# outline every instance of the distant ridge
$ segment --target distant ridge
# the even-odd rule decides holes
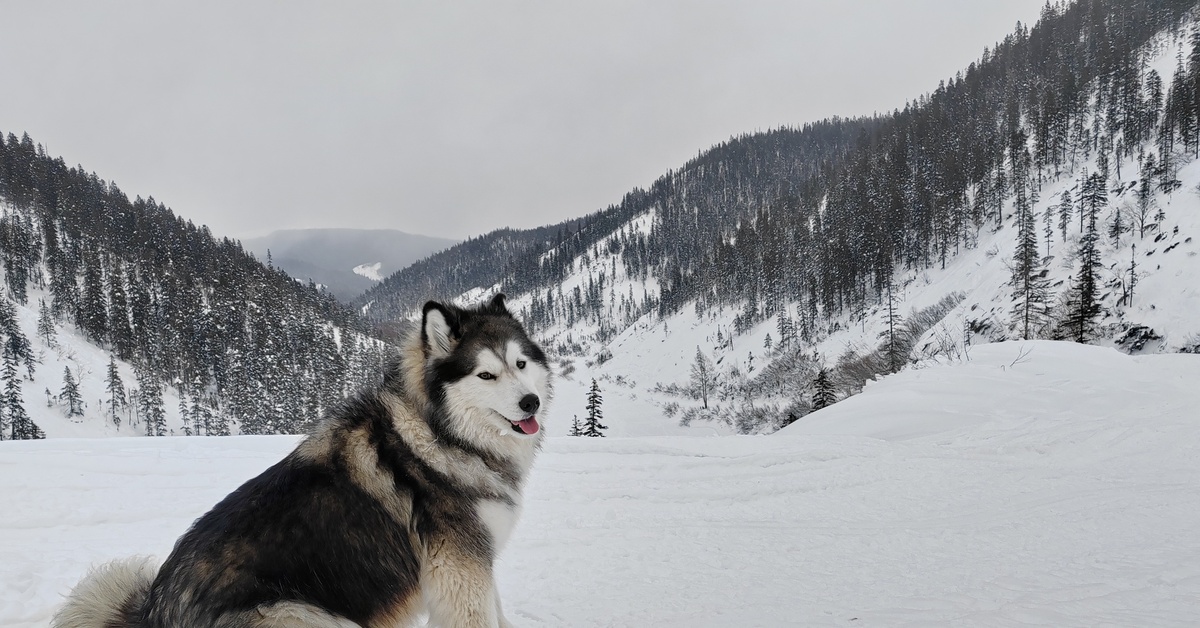
[[[414,234],[390,229],[323,228],[278,230],[262,237],[243,240],[243,246],[265,263],[269,250],[272,264],[284,270],[297,279],[310,280],[325,287],[335,298],[347,302],[378,283],[364,274],[354,272],[357,267],[370,268],[377,264],[375,271],[381,276],[386,276],[406,267],[419,260],[455,244],[455,240]]]

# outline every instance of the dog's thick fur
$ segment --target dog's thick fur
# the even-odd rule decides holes
[[[74,589],[52,623],[57,628],[379,628],[409,625],[425,612],[433,625],[460,627],[505,627],[491,568],[509,534],[521,507],[521,487],[544,435],[534,415],[550,401],[550,374],[545,356],[506,309],[502,295],[471,310],[433,302],[425,305],[422,323],[379,388],[357,394],[283,460],[239,488],[192,525],[157,572],[144,558],[118,562],[93,571]]]

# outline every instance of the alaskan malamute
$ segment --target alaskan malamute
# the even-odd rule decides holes
[[[451,627],[506,627],[493,576],[493,565],[520,512],[522,485],[544,435],[539,423],[552,393],[547,358],[505,307],[503,294],[471,310],[431,301],[425,305],[420,332],[414,332],[381,386],[350,399],[283,460],[240,487],[192,525],[157,571],[144,558],[115,562],[93,572],[77,585],[52,622],[57,628],[193,628],[390,627],[408,625],[426,612],[432,625]]]

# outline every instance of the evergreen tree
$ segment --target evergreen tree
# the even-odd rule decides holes
[[[110,418],[114,426],[119,427],[121,422],[120,411],[127,403],[126,394],[123,382],[120,376],[118,367],[114,356],[110,355],[110,362],[107,369],[106,380],[106,391],[108,394],[108,400],[110,408]]]
[[[1074,214],[1075,203],[1070,190],[1063,192],[1058,208],[1059,212],[1059,229],[1062,239],[1066,239],[1071,220]]]
[[[66,403],[66,417],[83,416],[83,404],[78,385],[69,367],[65,366],[63,376],[63,386],[59,396],[60,402]]]
[[[26,284],[30,278],[31,272],[37,253],[35,249],[33,229],[28,215],[22,211],[9,212],[0,219],[0,257],[2,257],[6,283],[10,293],[17,303],[25,304],[27,300]]]
[[[601,421],[603,417],[602,408],[602,399],[601,392],[596,380],[593,379],[588,395],[586,408],[588,415],[584,422],[582,435],[589,437],[604,437],[603,430],[609,429],[603,425],[602,426]]]
[[[693,393],[702,399],[703,407],[707,410],[709,396],[715,386],[716,378],[715,367],[710,359],[698,347],[691,370],[691,386]]]
[[[883,342],[881,349],[887,364],[888,373],[897,373],[907,360],[909,349],[901,324],[903,322],[898,310],[891,283],[889,282],[887,288],[887,295],[886,328],[878,335]]]
[[[1034,338],[1034,332],[1042,323],[1047,313],[1048,283],[1042,259],[1039,255],[1036,234],[1036,219],[1030,199],[1023,192],[1019,192],[1014,203],[1018,230],[1017,245],[1013,258],[1010,284],[1013,289],[1012,298],[1013,302],[1012,315],[1024,339]]]
[[[785,310],[780,310],[777,316],[776,328],[779,335],[778,348],[782,351],[789,350],[795,341],[795,325]]]
[[[128,300],[126,291],[123,266],[119,259],[114,259],[108,275],[108,288],[109,302],[107,328],[112,346],[118,356],[125,360],[133,359],[135,347],[134,333],[130,322]]]
[[[224,410],[223,406],[218,406],[218,397],[210,395],[207,403],[203,405],[203,412],[209,417],[206,423],[206,435],[219,436],[226,436],[230,435],[230,431],[229,418]]]
[[[813,382],[812,404],[813,410],[819,410],[829,406],[836,402],[836,393],[830,379],[829,373],[827,368],[822,367],[818,372],[816,377]]]
[[[185,387],[181,386],[177,388],[178,402],[178,414],[182,423],[182,431],[185,436],[191,436],[200,434],[198,427],[194,429],[191,421],[192,413],[188,403],[188,396]]]
[[[23,333],[16,318],[16,311],[14,303],[6,298],[0,296],[0,334],[3,334],[5,345],[10,348],[16,360],[25,363],[30,374],[32,377],[34,356],[32,346]]]
[[[51,309],[55,318],[60,320],[64,316],[68,317],[70,321],[77,322],[75,317],[79,307],[79,297],[78,286],[76,282],[76,270],[74,260],[64,252],[59,251],[49,257],[48,264],[50,271]]]
[[[2,375],[4,387],[4,393],[3,404],[0,408],[0,441],[7,437],[16,440],[21,430],[18,423],[14,419],[18,413],[24,412],[23,406],[20,402],[20,377],[18,371],[18,362],[6,343],[2,348],[3,366]],[[17,404],[13,403],[13,394],[17,395]],[[19,410],[15,406],[20,406]]]
[[[570,436],[582,436],[583,429],[577,414],[573,416],[573,419],[568,434]]]
[[[1081,206],[1085,222],[1084,234],[1080,241],[1078,256],[1080,267],[1068,297],[1068,307],[1065,323],[1071,338],[1080,343],[1086,342],[1094,336],[1096,320],[1102,311],[1099,301],[1099,271],[1103,267],[1098,249],[1099,237],[1097,225],[1099,212],[1107,203],[1106,185],[1103,176],[1097,173],[1089,176],[1081,192]]]
[[[147,436],[167,436],[167,431],[162,393],[162,384],[154,374],[147,368],[138,368],[137,375],[139,390],[137,398],[139,415],[144,422]]]
[[[55,321],[50,307],[44,299],[40,299],[37,326],[37,331],[38,335],[43,341],[47,347],[53,349],[57,347],[56,336]]]
[[[107,329],[108,319],[107,301],[102,278],[101,263],[97,256],[93,254],[84,256],[83,292],[76,315],[76,322],[90,339],[97,343],[105,342],[108,337]]]
[[[1146,157],[1136,192],[1134,216],[1137,223],[1139,237],[1144,239],[1147,229],[1157,229],[1158,225],[1153,218],[1157,204],[1153,192],[1154,164],[1154,156],[1151,154]]]
[[[0,421],[0,426],[6,421],[9,428],[10,439],[20,440],[46,438],[44,433],[34,424],[23,405],[22,380],[18,372],[18,358],[14,353],[11,345],[6,344],[3,350],[3,406],[0,410],[5,421]],[[0,439],[3,438],[2,428],[0,428]]]

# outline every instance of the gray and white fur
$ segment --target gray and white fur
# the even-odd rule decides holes
[[[506,625],[492,572],[497,555],[511,534],[522,507],[522,487],[544,436],[539,421],[553,393],[546,356],[505,307],[503,294],[487,303],[471,309],[431,301],[424,306],[421,328],[412,334],[380,387],[359,393],[337,410],[284,459],[237,489],[192,525],[157,571],[145,558],[122,560],[94,570],[77,585],[51,623],[57,628],[380,628],[410,625],[425,613],[433,626],[493,628]]]

